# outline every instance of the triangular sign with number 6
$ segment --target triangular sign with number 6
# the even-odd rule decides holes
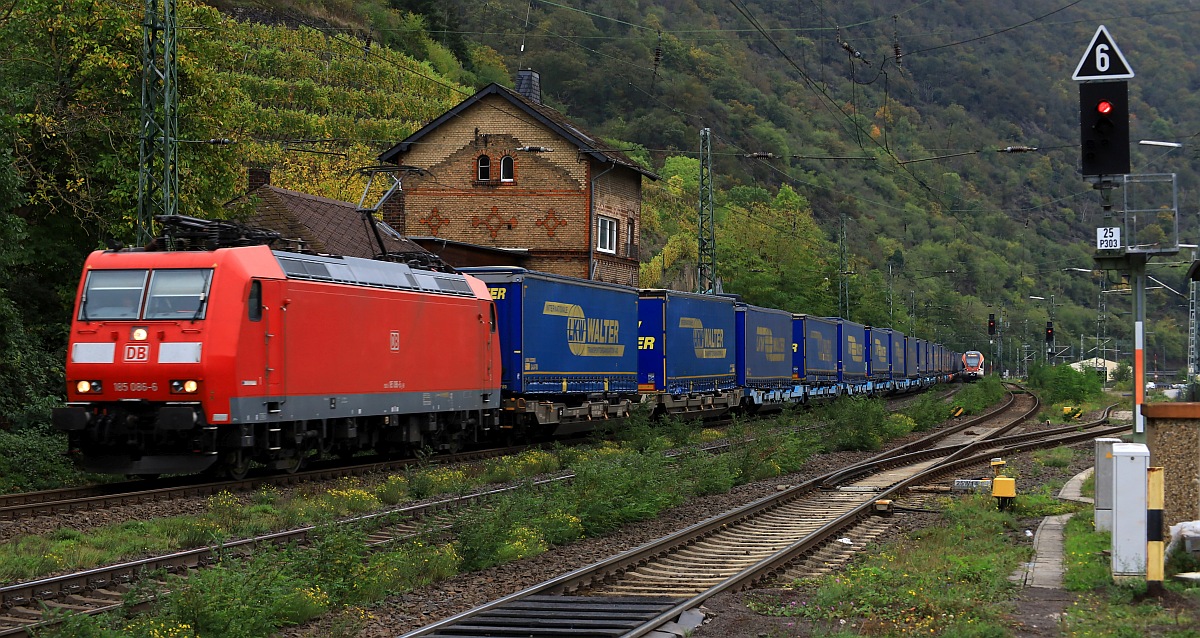
[[[1072,80],[1112,80],[1134,78],[1134,72],[1104,26],[1100,25],[1072,76]]]

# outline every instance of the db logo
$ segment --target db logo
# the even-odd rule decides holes
[[[130,344],[125,346],[124,361],[132,363],[142,363],[149,362],[150,356],[150,348],[149,344]]]

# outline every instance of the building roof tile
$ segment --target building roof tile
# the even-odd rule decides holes
[[[284,241],[291,243],[285,248],[337,255],[371,258],[378,254],[378,244],[355,204],[267,185],[263,185],[246,195],[257,199],[254,213],[244,221],[250,225],[277,231],[282,235]],[[421,246],[404,238],[384,222],[379,221],[381,235],[388,252],[426,252]]]

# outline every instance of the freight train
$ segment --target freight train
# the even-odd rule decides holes
[[[70,452],[83,468],[98,472],[143,476],[212,472],[240,478],[254,465],[295,472],[307,459],[369,451],[410,454],[426,447],[442,451],[493,440],[558,436],[592,429],[601,421],[626,418],[639,405],[660,414],[712,416],[735,410],[757,412],[846,395],[882,395],[915,390],[952,379],[961,369],[958,356],[943,346],[887,328],[754,306],[732,297],[635,288],[508,267],[449,269],[421,263],[274,251],[268,244],[167,251],[128,249],[96,251],[87,258],[78,289],[67,354],[67,404],[52,411],[53,425],[68,434]]]

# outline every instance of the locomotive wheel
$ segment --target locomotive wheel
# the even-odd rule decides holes
[[[234,480],[241,480],[245,478],[250,470],[251,462],[250,456],[243,449],[232,453],[225,467],[226,472],[229,477]]]
[[[294,474],[300,470],[304,464],[305,458],[303,450],[299,450],[297,456],[286,459],[282,468],[286,474]]]
[[[331,432],[327,431],[327,424],[321,420],[307,421],[308,428],[318,433],[316,444],[316,455],[318,459],[328,458],[333,450],[335,441]]]

